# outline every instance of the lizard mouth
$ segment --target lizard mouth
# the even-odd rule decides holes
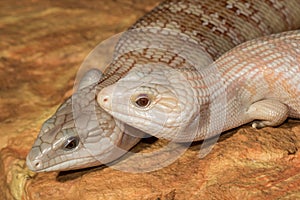
[[[55,165],[49,166],[44,166],[43,164],[52,162],[51,161],[51,160],[44,162],[46,161],[39,161],[39,162],[38,166],[36,161],[31,161],[28,159],[26,159],[26,163],[28,167],[31,171],[38,172],[42,172],[59,171],[63,171],[74,170],[79,169],[85,167],[90,167],[97,166],[102,164],[101,162],[92,157],[88,157],[84,158],[72,159],[57,163]],[[67,170],[62,170],[65,169]]]

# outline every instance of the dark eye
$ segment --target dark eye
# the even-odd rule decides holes
[[[78,146],[79,142],[79,138],[77,137],[71,137],[69,138],[68,138],[64,146],[64,149],[68,150],[72,150],[76,148]]]
[[[141,95],[143,96],[138,97],[136,101],[135,100],[135,104],[139,107],[144,108],[149,106],[151,102],[149,98],[145,95]]]

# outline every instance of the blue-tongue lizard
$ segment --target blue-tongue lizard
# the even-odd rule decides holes
[[[154,35],[160,36],[160,41],[165,41],[163,36],[167,37],[170,32],[191,38],[192,43],[202,47],[209,56],[214,60],[233,47],[248,40],[264,35],[300,28],[300,0],[282,0],[278,1],[270,0],[166,0],[135,23],[129,30],[148,27],[155,30],[153,35],[143,35],[143,31],[136,34],[123,34],[115,50],[116,56],[114,60],[102,74],[96,70],[88,71],[79,86],[79,90],[63,103],[54,115],[45,122],[27,157],[27,165],[30,170],[38,172],[66,170],[82,168],[103,164],[114,160],[121,156],[139,142],[140,138],[130,134],[131,128],[123,130],[122,124],[99,106],[96,102],[96,95],[101,89],[114,83],[124,76],[134,65],[135,60],[139,60],[139,55],[134,55],[126,50],[134,48],[134,44],[141,44],[150,45]],[[89,105],[83,105],[78,102],[89,102]],[[119,152],[118,148],[125,149]],[[170,31],[165,31],[165,27]],[[147,52],[142,50],[142,54]],[[73,108],[77,109],[75,113]]]

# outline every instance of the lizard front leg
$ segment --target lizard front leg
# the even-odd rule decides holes
[[[247,112],[247,114],[251,119],[255,120],[252,124],[253,129],[254,128],[262,128],[268,126],[277,126],[281,124],[286,120],[288,116],[289,110],[288,106],[287,106],[279,101],[270,99],[265,99],[267,100],[262,100],[254,103],[250,106]]]

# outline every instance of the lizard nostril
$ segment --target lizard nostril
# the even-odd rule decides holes
[[[38,169],[41,167],[41,162],[39,161],[33,161],[33,163],[32,163],[35,168]]]
[[[110,98],[109,97],[108,95],[103,95],[101,98],[102,103],[101,101],[101,103],[105,104],[109,103]]]
[[[32,160],[28,157],[27,156],[26,163],[28,168],[32,171],[38,171],[42,169],[43,168],[42,161],[37,159],[36,160]]]
[[[113,99],[112,98],[112,90],[110,89],[106,89],[110,87],[109,85],[108,87],[103,89],[98,93],[97,98],[97,103],[104,109],[110,110],[111,108],[111,104]]]

